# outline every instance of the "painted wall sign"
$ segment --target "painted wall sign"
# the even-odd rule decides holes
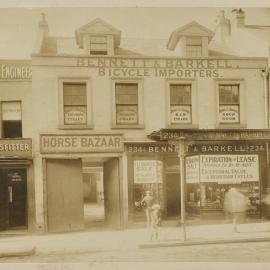
[[[187,105],[171,105],[171,123],[174,124],[191,123],[191,107]]]
[[[86,124],[86,107],[74,106],[65,106],[64,109],[64,120],[65,124]]]
[[[117,124],[137,124],[138,122],[138,117],[137,106],[129,106],[124,105],[120,106],[117,106],[116,111],[116,116]]]
[[[159,135],[157,133],[153,134],[154,138],[158,136],[160,140],[177,140],[181,139],[192,140],[196,140],[200,141],[207,140],[211,141],[212,140],[221,140],[219,141],[226,140],[270,140],[270,130],[264,130],[260,129],[254,130],[225,130],[227,129],[221,130],[210,130],[212,129],[204,130],[175,130],[161,129]]]
[[[250,67],[250,61],[247,65],[243,59],[243,61],[230,59],[197,59],[175,58],[142,58],[108,57],[80,57],[76,58],[77,66],[95,68],[98,70],[98,76],[121,77],[145,77],[152,76],[165,78],[179,78],[183,77],[188,78],[196,77],[215,78],[220,77],[219,70],[226,69]],[[257,62],[252,62],[255,68],[267,68],[267,60],[261,60]]]
[[[118,135],[112,134],[101,135],[97,134],[97,135],[92,134],[90,135],[40,135],[41,145],[41,153],[76,153],[99,152],[123,152],[123,139],[122,135]]]
[[[0,139],[0,156],[1,158],[10,157],[15,157],[28,158],[32,157],[32,140],[30,139]]]
[[[164,145],[160,145],[142,144],[135,144],[133,145],[127,145],[127,151],[130,153],[172,153],[177,152],[177,149],[175,145],[169,145],[171,144]]]
[[[222,123],[238,123],[240,122],[239,117],[239,106],[237,105],[220,105],[219,108],[219,122]]]
[[[6,62],[8,63],[4,63],[0,64],[0,80],[31,80],[32,74],[31,66],[26,65],[22,65],[18,63],[12,63]]]
[[[136,184],[151,183],[162,183],[163,166],[163,162],[156,160],[134,160],[134,183]]]
[[[217,182],[221,184],[237,183],[255,181],[259,181],[259,166],[258,155],[200,155],[200,182]]]

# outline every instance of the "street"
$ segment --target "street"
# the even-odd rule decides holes
[[[23,257],[1,258],[0,263],[14,263],[18,262],[33,263],[45,262],[53,263],[72,262],[76,263],[81,262],[156,262],[236,262],[270,262],[270,242],[260,242],[256,243],[224,244],[205,245],[181,246],[176,247],[148,248],[144,249],[140,248],[134,249],[136,248],[121,250],[117,250],[98,252],[72,253],[60,253],[60,252],[48,254],[37,254],[34,256]]]

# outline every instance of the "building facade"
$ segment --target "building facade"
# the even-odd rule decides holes
[[[253,30],[244,25],[244,11],[237,10],[233,22],[221,15],[215,32],[194,21],[172,32],[160,55],[156,55],[145,48],[146,53],[120,47],[121,41],[121,31],[101,19],[97,19],[75,30],[73,38],[61,38],[50,36],[48,23],[44,15],[39,25],[39,31],[31,60],[32,81],[0,82],[6,94],[1,96],[2,126],[9,120],[22,121],[22,133],[15,136],[20,139],[14,143],[21,146],[23,138],[32,138],[31,150],[17,162],[16,152],[12,150],[10,164],[16,163],[16,171],[11,175],[27,174],[27,213],[29,230],[56,232],[62,231],[81,230],[90,226],[98,226],[102,223],[111,228],[123,229],[135,222],[144,220],[144,212],[139,203],[149,189],[157,202],[161,204],[165,218],[178,218],[181,213],[181,195],[185,194],[186,210],[190,218],[199,216],[218,220],[224,217],[223,196],[230,186],[237,185],[250,199],[250,218],[262,218],[261,197],[269,191],[269,99],[268,54],[261,50],[262,55],[239,49],[235,36],[244,42]],[[180,167],[178,141],[185,139],[185,167]],[[5,111],[5,106],[18,111],[9,116]],[[185,190],[180,185],[180,174],[185,175]],[[5,143],[12,137],[2,136]],[[11,197],[9,184],[6,192]],[[152,43],[149,48],[160,45]],[[269,31],[262,28],[255,31]],[[5,105],[9,100],[14,103]],[[2,163],[6,164],[6,156]]]

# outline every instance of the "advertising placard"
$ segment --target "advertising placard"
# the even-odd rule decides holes
[[[199,183],[200,177],[200,160],[199,156],[189,156],[191,157],[186,157],[185,161],[186,169],[186,183]]]
[[[151,183],[162,183],[163,166],[163,162],[155,160],[134,160],[134,183],[138,184]]]
[[[219,122],[222,123],[239,123],[239,106],[237,105],[220,105],[219,108]]]
[[[191,107],[188,105],[171,105],[171,122],[172,124],[176,124],[191,123]]]

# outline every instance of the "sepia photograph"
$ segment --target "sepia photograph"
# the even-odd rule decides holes
[[[224,269],[266,270],[270,268],[270,5],[247,5],[243,2],[220,2],[204,5],[153,3],[143,4],[130,1],[123,2],[57,1],[15,1],[0,1],[0,269],[30,270],[99,269],[211,270]]]

